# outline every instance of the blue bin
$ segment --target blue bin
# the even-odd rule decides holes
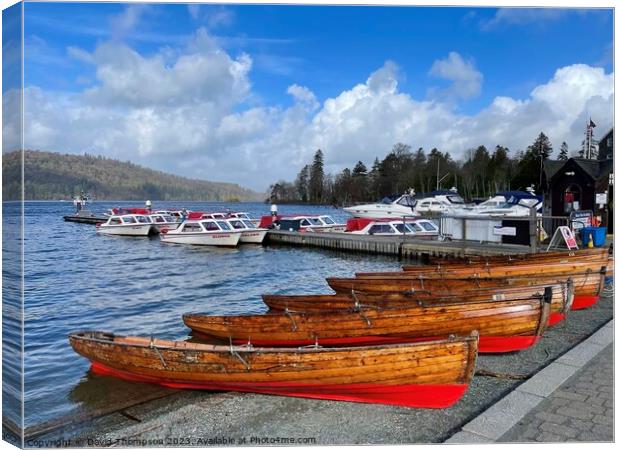
[[[591,235],[592,237],[594,247],[601,247],[605,245],[606,239],[606,227],[584,227],[581,231],[581,236],[583,245],[587,246]]]

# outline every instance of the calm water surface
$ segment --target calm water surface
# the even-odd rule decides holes
[[[187,339],[189,330],[182,324],[181,315],[188,312],[223,314],[261,313],[267,310],[259,296],[264,293],[298,294],[332,292],[324,281],[327,276],[352,276],[355,271],[399,268],[400,264],[395,258],[278,246],[246,245],[231,249],[223,249],[162,244],[158,237],[140,238],[100,236],[93,225],[66,223],[61,216],[74,212],[71,202],[27,202],[25,208],[25,425],[30,426],[81,410],[91,410],[115,399],[163,388],[139,385],[89,373],[89,362],[72,351],[67,339],[69,332],[87,329],[103,330],[121,334],[153,336],[169,339]],[[256,217],[269,213],[269,205],[258,203],[196,203],[154,202],[153,208],[185,207],[195,210],[243,210]],[[343,211],[328,207],[283,205],[279,209],[281,213],[327,213],[344,222],[348,216]],[[142,206],[136,203],[100,203],[89,205],[91,210],[100,213],[114,206]],[[6,221],[19,216],[19,204],[5,204],[3,209]]]

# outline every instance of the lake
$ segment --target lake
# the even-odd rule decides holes
[[[391,257],[292,247],[245,245],[229,249],[163,244],[157,236],[145,238],[116,237],[97,235],[95,226],[65,222],[61,216],[74,213],[72,202],[26,202],[24,213],[25,232],[24,249],[25,404],[25,426],[29,427],[75,412],[88,412],[129,396],[144,395],[163,388],[122,381],[89,373],[89,362],[72,351],[66,336],[72,331],[96,330],[169,339],[187,339],[189,330],[181,321],[182,314],[192,312],[219,314],[261,313],[267,310],[261,300],[262,293],[298,294],[331,292],[324,279],[330,276],[351,276],[356,272],[400,268],[399,260]],[[10,227],[19,223],[20,203],[4,203],[3,207],[4,245],[3,249],[4,310],[19,314],[18,295],[9,289],[11,281],[19,281],[19,268],[15,266],[16,246]],[[260,203],[153,202],[153,210],[185,207],[191,210],[214,211],[230,210],[248,212],[253,218],[269,214],[269,204]],[[329,214],[341,222],[349,216],[341,210],[330,207],[299,205],[279,205],[279,213]],[[142,207],[141,202],[96,202],[87,206],[96,214],[113,207]],[[20,418],[5,408],[17,406],[6,384],[2,403],[9,418],[18,423]],[[7,366],[4,379],[18,381],[19,366]],[[19,339],[13,325],[5,322],[5,338]]]

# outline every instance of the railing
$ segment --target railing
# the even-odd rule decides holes
[[[568,226],[572,229],[578,229],[581,224],[571,222],[568,216],[540,216],[532,209],[529,216],[462,216],[458,215],[422,216],[406,216],[402,218],[403,223],[413,219],[427,219],[439,226],[439,240],[462,241],[472,241],[480,243],[487,243],[499,245],[504,244],[519,244],[529,246],[532,252],[537,252],[542,245],[550,240],[558,226]],[[407,235],[403,233],[402,237],[403,243],[408,239],[416,239],[415,236]]]

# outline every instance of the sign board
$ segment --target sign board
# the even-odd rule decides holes
[[[605,207],[604,206],[607,202],[607,193],[605,192],[603,193],[597,193],[595,199],[595,203],[601,207]]]
[[[493,230],[493,234],[495,235],[499,235],[516,236],[516,227],[496,226],[494,226]]]
[[[571,212],[570,216],[571,226],[573,232],[582,228],[587,227],[592,227],[592,222],[593,212],[590,210],[585,210],[581,211],[575,211]]]
[[[547,248],[547,252],[551,248],[557,248],[559,243],[564,243],[568,249],[575,250],[579,249],[574,235],[572,230],[567,226],[559,226],[556,230]]]

